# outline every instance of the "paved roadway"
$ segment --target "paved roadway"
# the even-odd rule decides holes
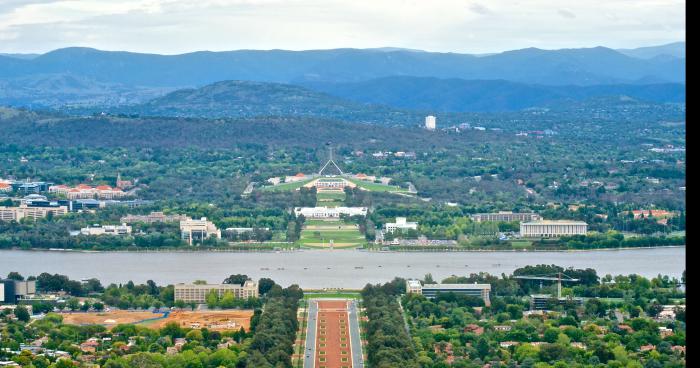
[[[316,300],[312,299],[308,300],[307,315],[307,328],[306,335],[303,368],[315,368],[315,358],[316,336],[316,330],[318,311],[318,305]]]
[[[303,368],[315,368],[315,364],[316,330],[318,314],[318,299],[309,299],[308,303],[306,336]],[[356,300],[351,300],[349,304],[348,313],[352,361],[352,368],[364,368],[359,320],[359,315]]]
[[[351,300],[349,306],[349,326],[351,343],[352,365],[353,368],[360,368],[364,367],[363,362],[362,345],[361,340],[359,320],[359,314],[357,308],[357,300]]]

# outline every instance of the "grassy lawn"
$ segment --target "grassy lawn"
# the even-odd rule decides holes
[[[355,184],[360,187],[371,191],[382,192],[407,192],[407,191],[397,186],[386,185],[378,183],[354,179],[347,178],[347,180]]]
[[[287,183],[283,183],[276,185],[265,186],[259,189],[265,191],[288,191],[295,190],[310,182],[312,179],[305,180],[296,182]]]
[[[333,240],[334,247],[350,247],[360,245],[364,243],[365,239],[358,229],[353,226],[337,221],[324,221],[314,220],[306,222],[306,228],[302,230],[299,242],[302,245],[319,247],[323,246],[328,247],[330,240]]]
[[[522,249],[531,247],[532,243],[531,241],[512,241],[511,244],[512,248],[518,249]]]
[[[320,206],[333,207],[342,206],[346,197],[345,192],[318,192],[316,195],[317,201],[316,206]]]

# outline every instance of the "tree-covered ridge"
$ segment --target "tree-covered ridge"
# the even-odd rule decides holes
[[[362,291],[363,305],[365,307],[368,320],[366,325],[367,337],[367,362],[369,366],[380,368],[398,367],[417,368],[416,356],[411,339],[405,326],[398,300],[399,294],[402,290],[403,285],[398,281],[380,286],[367,285]]]

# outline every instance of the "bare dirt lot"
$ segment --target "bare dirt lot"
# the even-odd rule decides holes
[[[247,331],[250,326],[250,320],[253,315],[253,310],[217,310],[213,311],[172,311],[164,318],[165,313],[156,313],[140,311],[117,311],[86,313],[62,313],[64,324],[85,325],[93,324],[102,325],[110,328],[120,324],[137,324],[157,329],[170,322],[177,322],[181,327],[192,328],[207,328],[211,330],[238,330],[242,327]]]

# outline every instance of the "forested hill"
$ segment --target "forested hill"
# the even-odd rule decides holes
[[[244,118],[264,116],[289,117],[312,117],[372,123],[393,123],[404,124],[414,119],[417,124],[419,118],[416,114],[379,106],[372,106],[356,102],[352,102],[320,92],[313,91],[299,86],[286,84],[242,81],[222,81],[199,88],[178,90],[140,105],[117,108],[116,111],[147,116],[190,117],[218,118],[225,117]]]
[[[678,83],[650,84],[643,85],[631,84],[598,85],[592,86],[552,86],[520,83],[501,80],[483,80],[443,79],[428,77],[395,76],[350,83],[305,83],[307,87],[339,97],[362,103],[380,104],[405,109],[448,112],[487,111],[512,111],[535,107],[548,107],[570,101],[583,101],[587,99],[603,97],[625,96],[641,100],[661,103],[670,102],[685,102],[685,85]]]

